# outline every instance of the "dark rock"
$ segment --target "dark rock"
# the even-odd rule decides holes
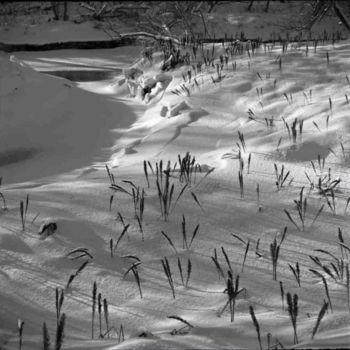
[[[50,222],[48,223],[42,224],[39,230],[38,234],[44,237],[47,237],[51,235],[56,232],[57,228],[57,224],[54,222]]]

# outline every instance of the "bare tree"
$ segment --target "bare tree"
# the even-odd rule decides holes
[[[282,26],[291,30],[304,31],[302,30],[310,31],[317,22],[321,22],[326,15],[333,16],[337,17],[348,31],[350,33],[350,1],[325,0],[315,0],[311,1],[300,1],[298,5],[300,6],[300,11],[306,14],[298,17],[297,16],[288,23]]]

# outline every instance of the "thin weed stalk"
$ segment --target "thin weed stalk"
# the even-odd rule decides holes
[[[288,311],[292,324],[294,333],[294,344],[298,344],[297,329],[297,325],[298,307],[298,295],[296,294],[294,294],[293,299],[290,293],[288,291],[287,295],[287,299]]]
[[[94,324],[96,309],[96,303],[97,289],[97,285],[96,280],[93,285],[92,296],[92,314],[91,331],[91,338],[94,339]]]
[[[311,339],[313,339],[317,332],[320,324],[324,316],[327,311],[328,307],[328,303],[324,301],[324,303],[319,313],[314,327],[313,330]]]
[[[164,272],[166,276],[172,292],[173,297],[175,300],[175,290],[172,275],[168,259],[165,256],[163,260],[162,258],[161,261],[163,268]]]
[[[298,284],[298,285],[300,289],[301,285],[300,270],[299,263],[297,262],[295,267],[291,266],[293,265],[288,264]]]
[[[272,272],[273,280],[277,281],[277,267],[280,249],[281,246],[286,236],[287,231],[287,227],[285,227],[284,230],[280,243],[277,243],[277,240],[275,236],[273,243],[270,244],[270,250],[272,265]]]
[[[137,284],[141,300],[143,297],[141,285],[141,282],[138,269],[138,266],[142,264],[140,263],[142,262],[138,261],[134,263],[133,263],[131,267],[124,273],[123,279],[125,278],[127,274],[131,271],[133,273],[135,280],[136,284]]]
[[[56,286],[55,294],[55,298],[56,314],[56,318],[57,328],[59,325],[59,323],[61,315],[61,311],[64,300],[64,291],[62,288],[61,290],[57,287]]]
[[[63,313],[60,318],[59,324],[56,331],[56,337],[55,346],[55,350],[61,350],[63,344],[65,333],[64,334],[66,316],[65,313]]]
[[[18,319],[18,323],[17,327],[18,329],[19,345],[19,350],[21,350],[22,349],[23,337],[24,321],[20,319]]]
[[[44,321],[42,330],[43,334],[43,337],[42,350],[50,350],[50,345],[51,345],[50,341],[50,337],[48,329],[46,324]]]
[[[26,222],[27,212],[29,204],[29,196],[28,193],[26,197],[25,206],[23,201],[20,201],[20,213],[22,226],[22,230],[24,233],[25,229],[25,226]]]
[[[255,315],[254,311],[253,306],[250,305],[249,309],[252,320],[256,330],[259,344],[260,350],[262,350],[262,344],[261,340],[260,327]]]
[[[284,291],[283,282],[281,281],[279,281],[280,288],[280,292],[282,304],[282,309],[284,312],[284,295],[285,295]]]

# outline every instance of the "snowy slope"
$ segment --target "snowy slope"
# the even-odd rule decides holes
[[[14,56],[9,60],[4,55],[1,59],[1,95],[2,101],[1,108],[2,112],[1,139],[1,160],[2,176],[7,183],[28,180],[82,167],[101,160],[108,157],[108,148],[112,147],[115,134],[111,131],[117,126],[121,128],[131,125],[135,117],[129,108],[112,98],[107,101],[94,94],[83,91],[68,81],[58,78],[42,75],[37,73],[23,63],[19,64]]]

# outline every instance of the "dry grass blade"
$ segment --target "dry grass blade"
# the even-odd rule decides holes
[[[186,183],[181,190],[170,212],[171,213],[173,211],[177,204],[179,200],[183,194],[188,185]]]
[[[328,303],[332,312],[333,312],[332,304],[331,301],[329,293],[328,285],[326,280],[322,274],[315,270],[311,269],[308,269],[317,276],[321,278],[324,285],[325,291],[327,297]]]
[[[326,302],[325,301],[318,315],[316,323],[313,329],[312,335],[312,339],[314,339],[315,334],[316,334],[320,324],[328,308],[328,303]]]
[[[244,268],[247,256],[249,249],[250,244],[250,240],[248,240],[248,243],[247,241],[245,252],[243,261],[242,266],[242,271],[241,269],[242,273],[244,270]]]
[[[188,259],[187,270],[187,276],[185,285],[187,289],[188,285],[190,278],[192,270],[192,264],[190,259]]]
[[[87,248],[77,248],[65,255],[68,257],[73,260],[79,259],[79,258],[87,256],[88,257],[92,259],[93,259],[93,257],[89,252]]]
[[[282,304],[282,309],[284,312],[284,295],[285,295],[283,286],[283,282],[281,280],[279,283],[280,287],[280,291]]]
[[[347,302],[349,313],[350,311],[350,277],[349,268],[349,264],[346,264],[346,282],[347,298]]]
[[[226,252],[224,248],[225,247],[221,247],[222,252],[225,258],[225,260],[228,266],[230,271],[232,272],[233,271],[230,261]]]
[[[177,251],[175,247],[175,246],[169,236],[163,231],[161,231],[162,235],[166,238],[170,245],[174,250],[177,255]]]
[[[130,254],[121,256],[121,258],[126,258],[133,259],[139,262],[141,262],[141,261],[138,257],[134,255],[128,255]]]
[[[132,181],[128,180],[122,180],[122,182],[129,184],[131,187],[137,191],[138,189],[138,188]]]
[[[69,279],[66,286],[66,289],[68,289],[73,281],[82,271],[87,265],[89,262],[90,261],[85,261],[77,270],[75,273],[75,274],[70,275]]]
[[[200,225],[198,223],[194,230],[192,236],[189,246],[189,248],[190,248],[194,240],[197,235]]]
[[[294,294],[293,299],[290,293],[287,293],[287,297],[288,313],[289,313],[293,328],[294,332],[294,344],[298,344],[297,330],[297,326],[298,306],[298,295],[296,294]]]
[[[239,171],[238,174],[239,181],[240,191],[240,198],[243,199],[244,197],[244,179],[242,171]]]
[[[324,208],[324,203],[320,208],[316,215],[311,224],[312,227],[313,225],[323,210]]]
[[[288,264],[297,282],[299,287],[301,287],[300,272],[299,264],[297,261],[295,269],[292,265]]]
[[[146,179],[147,183],[147,187],[150,188],[149,177],[147,167],[147,162],[144,160],[143,164],[144,172]]]
[[[179,316],[171,315],[172,316],[168,316],[168,318],[173,319],[175,319],[185,324],[191,328],[194,328],[194,326],[187,321],[180,317]]]
[[[143,297],[142,292],[140,279],[137,267],[139,265],[133,264],[133,267],[132,265],[131,271],[132,271],[135,278],[136,282],[138,286],[140,296],[141,300]]]
[[[259,344],[260,350],[262,350],[261,336],[260,333],[260,327],[255,315],[254,311],[253,306],[250,305],[249,309],[252,320],[256,330]]]
[[[173,280],[172,275],[170,268],[170,266],[167,258],[165,256],[163,261],[163,258],[161,261],[163,268],[165,274],[168,280],[168,282],[170,286],[174,300],[175,298],[175,292]]]
[[[217,253],[216,254],[216,249],[214,249],[214,256],[211,257],[211,258],[213,261],[217,270],[219,277],[219,279],[221,275],[224,279],[225,277],[225,275],[221,266],[218,260]]]
[[[116,184],[114,184],[110,186],[110,190],[111,189],[116,192],[120,192],[130,195],[128,196],[132,196],[132,192],[131,194],[130,192],[126,190],[122,187]]]
[[[27,194],[26,198],[25,207],[23,201],[20,201],[20,213],[22,225],[22,230],[24,233],[25,229],[26,219],[27,213],[29,202],[29,195]]]
[[[181,223],[182,229],[183,246],[183,249],[188,249],[187,237],[186,228],[186,220],[184,215],[182,215],[182,225]]]
[[[231,233],[232,236],[240,241],[244,244],[246,244],[246,243],[242,238],[235,234]]]
[[[285,209],[284,210],[284,211],[286,214],[288,218],[299,231],[301,231],[300,227],[299,227],[291,216],[289,212]]]
[[[124,280],[126,276],[130,271],[132,271],[133,268],[137,268],[140,264],[141,266],[141,262],[139,261],[134,263],[133,263],[131,267],[124,273],[123,278]]]
[[[196,194],[191,191],[191,194],[193,198],[197,204],[201,209],[204,213],[204,210],[197,197]]]
[[[137,214],[136,217],[139,227],[139,231],[140,229],[142,241],[144,241],[144,237],[143,228],[142,222],[139,216]]]
[[[180,274],[181,281],[183,286],[185,285],[184,279],[183,276],[183,272],[181,262],[179,256],[178,259],[178,267]]]
[[[128,223],[124,228],[120,235],[119,236],[117,240],[116,244],[113,249],[114,252],[117,248],[119,243],[123,237],[126,233],[130,225]]]
[[[347,198],[349,199],[347,199],[344,211],[344,216],[346,214],[348,207],[350,203],[350,197]]]

